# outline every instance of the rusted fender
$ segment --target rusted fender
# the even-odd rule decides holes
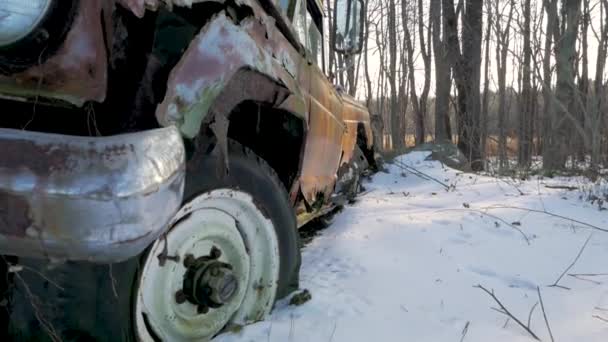
[[[61,99],[80,106],[87,101],[103,102],[106,96],[107,80],[107,56],[102,23],[101,24],[102,11],[110,12],[114,1],[98,0],[81,1],[74,23],[67,36],[57,53],[40,65],[34,66],[20,73],[9,76],[0,76],[0,90],[7,93],[25,97],[34,97],[40,95],[51,98]]]
[[[217,108],[232,109],[223,104],[216,104],[223,92],[238,73],[253,72],[262,75],[287,91],[286,95],[273,99],[282,101],[273,105],[289,111],[300,117],[307,123],[307,106],[301,91],[296,82],[301,57],[299,53],[283,35],[275,25],[275,18],[268,16],[258,4],[249,0],[239,2],[251,8],[254,14],[237,23],[223,12],[219,13],[205,25],[189,46],[182,58],[170,74],[166,95],[163,101],[157,108],[156,117],[162,126],[176,125],[185,138],[194,138],[199,132],[201,125],[212,109]],[[235,103],[241,100],[256,100],[249,94],[231,90],[229,95]]]

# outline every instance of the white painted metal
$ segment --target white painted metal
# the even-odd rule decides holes
[[[135,312],[136,329],[139,338],[145,341],[152,340],[148,329],[152,329],[154,334],[166,341],[184,341],[188,340],[209,341],[228,324],[241,325],[259,320],[269,313],[274,302],[279,274],[279,254],[277,237],[272,222],[263,215],[250,195],[240,191],[228,189],[221,189],[200,195],[183,207],[173,220],[174,225],[164,238],[159,239],[152,247],[145,263],[138,288]],[[186,269],[182,264],[186,254],[192,254],[196,258],[209,254],[212,246],[216,246],[223,252],[219,260],[231,264],[239,283],[238,291],[229,302],[217,309],[211,309],[205,314],[198,314],[196,306],[188,302],[178,304],[175,300],[175,293],[182,288],[182,282]],[[162,267],[157,256],[165,251],[169,257],[179,256],[180,262],[168,260]],[[147,325],[143,315],[147,316]]]

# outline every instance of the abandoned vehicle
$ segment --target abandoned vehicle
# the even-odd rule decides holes
[[[356,195],[362,172],[376,162],[368,110],[331,83],[327,75],[329,49],[334,49],[348,61],[362,49],[363,0],[331,0],[334,13],[326,14],[321,0],[0,0],[0,267],[1,321],[4,340],[208,341],[221,332],[263,319],[277,301],[297,289],[300,258],[298,228]]]

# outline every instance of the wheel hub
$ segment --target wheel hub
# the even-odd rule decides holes
[[[203,314],[208,312],[209,308],[218,308],[229,302],[237,292],[239,286],[237,277],[234,275],[232,265],[217,260],[221,257],[221,250],[214,246],[209,255],[196,258],[191,254],[187,255],[184,261],[184,265],[187,269],[183,282],[183,289],[176,294],[176,302],[180,304],[187,301],[197,306],[198,312]]]
[[[271,311],[279,275],[278,246],[273,225],[257,207],[252,197],[245,193],[228,189],[222,189],[200,195],[183,207],[176,216],[170,229],[164,238],[157,240],[148,253],[138,285],[135,309],[137,334],[141,340],[188,341],[209,341],[229,324],[241,325],[258,320]],[[160,262],[159,255],[164,256],[169,262]]]

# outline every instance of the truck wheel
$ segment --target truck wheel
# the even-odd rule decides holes
[[[16,273],[4,273],[8,290],[4,293],[8,315],[8,325],[1,334],[3,340],[38,341],[52,340],[77,341],[209,341],[221,331],[263,319],[271,310],[275,301],[297,288],[300,263],[299,244],[295,216],[282,183],[271,168],[251,151],[234,142],[229,143],[229,173],[224,177],[217,176],[219,158],[214,157],[215,151],[190,165],[186,181],[186,202],[172,222],[171,228],[142,255],[118,264],[101,265],[84,262],[53,264],[42,260],[22,259],[9,262],[21,270]]]
[[[276,299],[284,296],[297,287],[300,258],[295,217],[284,188],[274,171],[254,153],[235,142],[229,142],[229,173],[224,177],[217,177],[219,159],[212,155],[198,160],[190,167],[186,182],[188,201],[177,215],[173,225],[164,238],[160,239],[153,245],[144,261],[140,279],[136,287],[135,320],[136,333],[140,339],[172,341],[188,340],[207,341],[227,327],[242,325],[263,319],[270,311]]]

